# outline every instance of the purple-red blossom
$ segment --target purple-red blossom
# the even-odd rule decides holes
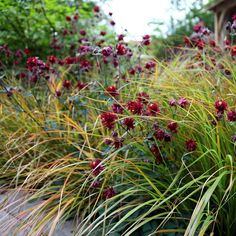
[[[175,122],[170,122],[170,124],[169,122],[167,126],[169,130],[173,133],[177,133],[178,124]]]
[[[105,189],[103,193],[103,197],[106,199],[112,198],[112,197],[116,195],[116,193],[113,187],[109,187]]]
[[[71,85],[71,81],[69,80],[64,80],[62,86],[67,89],[70,89]]]
[[[107,128],[109,129],[113,129],[115,125],[116,121],[118,118],[116,114],[109,112],[104,112],[99,116],[101,117],[102,125]]]
[[[145,92],[139,92],[137,95],[137,100],[142,103],[145,104],[147,104],[149,102],[150,96]]]
[[[189,104],[189,102],[186,98],[182,97],[178,100],[178,105],[183,108],[186,108]]]
[[[92,170],[93,175],[97,176],[98,175],[104,170],[104,168],[101,163],[101,160],[97,159],[96,159],[91,162],[90,163],[90,167]]]
[[[122,114],[124,109],[121,105],[117,103],[113,103],[112,107],[111,107],[113,112],[118,114]]]
[[[217,100],[215,103],[215,107],[217,111],[217,113],[224,113],[225,110],[227,110],[228,105],[226,101],[222,100]]]
[[[131,101],[127,103],[128,107],[128,110],[134,114],[141,115],[143,110],[143,104],[141,102],[137,101]]]
[[[149,105],[148,103],[147,109],[148,113],[152,116],[153,116],[157,115],[160,111],[159,106],[157,103],[150,103]]]
[[[133,118],[130,118],[128,117],[123,120],[123,125],[127,127],[128,130],[136,128],[135,127],[135,122]]]
[[[111,86],[107,88],[106,87],[106,92],[112,96],[115,97],[119,96],[119,92],[114,84],[113,86]]]
[[[236,120],[236,111],[230,110],[232,111],[228,111],[227,116],[228,120],[232,122],[235,122]]]
[[[185,142],[186,146],[186,149],[190,152],[195,151],[197,147],[197,142],[195,140],[191,139],[190,139]]]
[[[123,56],[124,55],[127,53],[127,48],[125,47],[126,46],[120,43],[116,45],[117,55]]]

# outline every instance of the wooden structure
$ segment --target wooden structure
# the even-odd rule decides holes
[[[236,0],[216,0],[216,2],[212,4],[208,7],[208,10],[213,11],[215,15],[215,39],[217,43],[217,44],[222,45],[223,43],[224,37],[225,39],[226,33],[225,26],[228,21],[230,21],[233,15],[236,14]]]

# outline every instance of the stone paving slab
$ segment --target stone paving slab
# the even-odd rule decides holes
[[[39,207],[43,200],[39,201],[31,202],[27,202],[27,196],[24,192],[20,191],[13,191],[12,190],[2,193],[0,191],[0,236],[47,236],[49,231],[45,229],[40,233],[34,233],[30,232],[31,228],[30,226],[25,225],[25,221],[27,216],[27,212],[30,212],[37,207]],[[72,221],[68,221],[61,225],[57,225],[57,226],[52,236],[73,236],[73,229],[75,229],[75,225]],[[49,222],[48,229],[50,229],[50,225],[53,222]],[[24,214],[21,213],[24,212]]]

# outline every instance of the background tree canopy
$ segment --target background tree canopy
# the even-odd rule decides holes
[[[170,17],[169,30],[168,34],[163,36],[164,35],[158,36],[154,36],[153,45],[153,49],[155,56],[160,57],[165,57],[167,48],[174,47],[178,46],[183,43],[183,37],[191,35],[194,26],[200,19],[204,21],[205,25],[212,31],[214,31],[214,18],[213,13],[207,10],[207,6],[215,0],[209,0],[206,5],[202,0],[197,0],[190,5],[188,0],[172,0],[172,7],[177,11],[186,11],[186,7],[190,6],[189,7],[184,18],[185,19],[177,20],[172,16]]]
[[[65,16],[74,14],[76,11],[82,19],[90,18],[92,13],[91,9],[95,6],[93,2],[86,2],[82,0],[73,1],[65,0],[4,0],[0,2],[0,45],[4,44],[11,45],[11,49],[15,50],[21,48],[30,48],[32,54],[44,57],[44,55],[48,55],[48,46],[53,35],[55,34],[65,26]]]

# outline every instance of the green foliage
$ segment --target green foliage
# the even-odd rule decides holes
[[[167,36],[155,36],[153,41],[154,41],[153,47],[154,55],[159,58],[164,58],[169,55],[168,48],[174,50],[174,48],[179,46],[183,44],[183,37],[188,36],[192,34],[194,25],[199,22],[200,18],[204,23],[213,33],[214,29],[214,17],[213,13],[207,10],[208,3],[206,6],[202,1],[195,1],[190,7],[187,13],[183,19],[179,20],[174,19],[174,17],[171,17],[170,22],[169,32],[168,32]],[[186,10],[186,6],[190,3],[182,0],[180,1],[173,1],[173,6],[176,10],[181,11]]]
[[[0,45],[5,44],[10,45],[12,50],[30,48],[32,55],[36,55],[43,58],[53,52],[48,49],[48,46],[53,35],[66,26],[64,22],[65,16],[69,15],[70,16],[77,11],[82,19],[91,18],[91,10],[95,4],[81,1],[75,1],[72,5],[72,2],[67,0],[35,0],[31,1],[25,0],[26,1],[14,0],[4,0],[0,2]]]

